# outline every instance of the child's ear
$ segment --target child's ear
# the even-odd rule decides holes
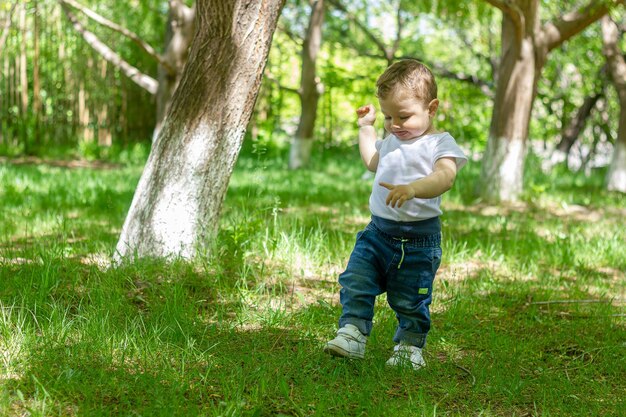
[[[439,105],[439,100],[437,99],[433,99],[428,105],[429,116],[432,117],[434,117]]]

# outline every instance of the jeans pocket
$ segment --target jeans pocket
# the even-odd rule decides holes
[[[420,298],[428,296],[431,292],[433,280],[441,258],[440,252],[436,252],[436,248],[412,247],[406,251],[405,258],[401,267],[398,271],[397,277],[407,289],[420,295]]]
[[[356,233],[356,241],[358,241],[366,234],[370,232],[375,231],[373,224],[370,222],[364,229]]]

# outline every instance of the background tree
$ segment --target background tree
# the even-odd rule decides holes
[[[600,24],[593,24],[582,32],[551,52],[538,82],[537,93],[529,133],[529,153],[541,159],[541,167],[547,174],[554,168],[589,173],[591,168],[601,166],[606,163],[607,156],[618,124],[607,115],[619,112],[612,93],[607,94],[608,79],[602,51]],[[559,9],[557,4],[545,13],[552,14]],[[564,162],[563,168],[557,166]]]
[[[380,5],[380,9],[368,3],[354,10],[342,4],[341,0],[330,0],[344,20],[334,24],[340,34],[340,41],[344,47],[353,50],[360,56],[383,61],[385,66],[398,59],[413,58],[424,62],[432,69],[441,85],[442,101],[438,118],[442,125],[454,132],[456,136],[463,140],[467,137],[472,143],[477,143],[482,139],[476,122],[484,118],[476,115],[486,106],[481,102],[493,96],[493,78],[498,59],[492,53],[494,36],[491,31],[477,30],[480,26],[479,22],[489,28],[493,15],[491,8],[480,3],[467,6],[452,1],[414,2],[399,1]],[[367,67],[371,83],[368,87],[368,100],[370,100],[376,78],[386,67],[377,63],[376,67]],[[354,27],[346,27],[346,22]]]
[[[90,48],[85,48],[84,40],[69,23],[57,1],[43,2],[39,0],[0,1],[0,8],[3,13],[16,3],[11,26],[5,31],[6,41],[0,59],[0,152],[4,155],[22,155],[27,149],[30,154],[49,157],[92,158],[105,157],[147,137],[154,129],[155,113],[145,109],[155,107],[152,96],[128,80],[119,69],[108,63]],[[136,0],[132,9],[123,3],[83,0],[90,8],[119,22],[121,26],[140,27],[143,38],[149,43],[162,42],[167,12],[166,2],[157,8],[148,0]],[[133,42],[100,25],[93,25],[92,33],[139,68],[144,68],[146,72],[157,74],[157,64]],[[25,30],[19,24],[18,9],[25,9]],[[25,114],[21,112],[23,90],[28,98]],[[20,78],[25,70],[28,81],[24,90]],[[24,61],[21,57],[21,48],[25,48]],[[75,9],[70,9],[75,15],[81,16]]]
[[[158,136],[161,126],[170,106],[173,95],[180,82],[184,67],[187,61],[189,50],[195,29],[195,6],[187,6],[182,0],[169,0],[168,18],[166,26],[166,31],[164,51],[162,55],[162,61],[158,68],[158,90],[156,94],[156,124],[153,136],[153,141]]]
[[[315,124],[317,117],[317,110],[319,98],[323,91],[323,85],[317,74],[317,58],[320,51],[322,39],[322,33],[325,10],[324,0],[311,0],[310,5],[310,16],[302,46],[301,59],[302,60],[300,89],[298,90],[301,106],[301,112],[297,129],[291,147],[289,159],[289,168],[296,169],[308,165],[310,159],[314,135]]]
[[[592,1],[580,8],[545,23],[541,22],[541,0],[521,1],[485,0],[502,11],[502,27],[501,56],[497,79],[498,81],[487,145],[482,162],[482,170],[477,192],[486,201],[513,201],[518,199],[523,189],[523,172],[532,107],[536,96],[538,80],[550,52],[600,18],[608,11],[607,1]]]
[[[240,0],[229,2],[218,0],[198,0],[197,5],[197,30],[192,43],[189,59],[184,71],[180,86],[176,91],[166,121],[152,150],[137,188],[116,249],[117,259],[133,256],[173,256],[191,257],[208,244],[217,227],[221,207],[233,167],[239,152],[259,88],[271,41],[284,0]]]
[[[154,48],[132,31],[107,19],[90,9],[73,0],[58,0],[71,23],[76,30],[91,47],[106,60],[121,70],[128,77],[139,86],[151,94],[156,96],[156,123],[153,138],[157,136],[175,90],[180,80],[181,74],[187,59],[188,51],[194,31],[195,13],[194,7],[189,7],[179,0],[168,0],[169,7],[165,41],[165,51],[161,56]],[[158,75],[158,80],[141,71],[135,66],[124,59],[95,35],[84,27],[70,10],[70,6],[101,25],[125,36],[131,40],[159,64]]]
[[[606,76],[606,64],[597,73],[598,86],[588,95],[584,98],[583,103],[575,112],[574,116],[565,124],[560,140],[556,148],[556,152],[562,153],[566,159],[573,146],[579,138],[587,123],[593,110],[597,105],[600,99],[604,97],[607,83]]]
[[[609,16],[604,16],[601,22],[602,26],[603,51],[606,57],[611,80],[617,92],[620,105],[620,111],[618,133],[614,146],[613,156],[607,176],[607,185],[608,189],[626,193],[626,61],[619,46],[619,42],[621,35],[618,27],[615,23]]]

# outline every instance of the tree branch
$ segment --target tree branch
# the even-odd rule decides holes
[[[138,85],[147,91],[151,94],[156,94],[158,86],[158,82],[153,78],[141,72],[136,68],[124,60],[116,53],[101,41],[91,32],[85,29],[68,7],[62,0],[59,1],[62,9],[76,31],[80,33],[84,40],[104,59],[112,64]]]
[[[95,22],[127,37],[165,68],[166,71],[170,74],[175,74],[175,69],[171,67],[157,51],[153,47],[143,40],[135,33],[126,28],[119,25],[107,19],[90,9],[74,0],[58,0],[61,2],[79,11]]]
[[[561,139],[556,148],[558,150],[568,154],[573,146],[577,141],[581,131],[585,128],[586,123],[592,111],[599,99],[604,96],[604,89],[603,89],[585,97],[582,105],[578,109],[573,117],[563,131]]]
[[[0,36],[0,53],[1,53],[4,46],[10,30],[12,17],[14,11],[19,1],[20,0],[17,0],[11,7],[11,8],[8,12],[7,17],[5,22],[3,22],[2,34]]]
[[[437,76],[471,84],[479,88],[483,94],[490,98],[494,98],[493,83],[484,80],[474,75],[469,75],[464,73],[451,71],[444,65],[431,62],[423,57],[407,56],[398,56],[397,59],[416,59],[425,64],[433,70],[433,73]],[[387,59],[385,56],[366,53],[360,50],[354,45],[345,45],[349,48],[357,52],[359,55],[374,59]]]
[[[470,75],[460,72],[450,71],[446,65],[430,62],[422,57],[404,56],[398,58],[400,59],[416,59],[422,62],[432,69],[433,73],[437,76],[471,84],[477,87],[488,97],[494,98],[493,84],[489,82],[479,78],[474,75]]]
[[[465,45],[467,49],[470,53],[481,61],[486,62],[491,68],[495,72],[494,60],[492,56],[488,56],[476,50],[475,45],[475,39],[468,38],[467,34],[461,33],[458,28],[452,28],[458,39]]]
[[[485,0],[486,2],[499,9],[512,21],[515,27],[516,38],[518,42],[522,42],[521,41],[525,35],[525,20],[523,12],[519,8],[519,7],[510,0]]]
[[[283,24],[279,24],[277,28],[286,35],[293,42],[299,47],[302,48],[303,42],[302,38],[294,33],[291,29],[287,27]]]
[[[373,58],[382,58],[388,61],[393,60],[401,39],[403,25],[403,21],[401,17],[401,3],[399,0],[396,18],[398,26],[397,25],[396,39],[392,48],[388,48],[362,23],[340,3],[340,0],[327,0],[338,9],[345,13],[348,19],[354,22],[368,37],[374,41],[382,52],[382,56],[365,53],[353,45],[347,45],[361,55]],[[437,76],[468,83],[478,87],[487,97],[494,97],[493,86],[489,83],[473,75],[468,75],[463,73],[450,71],[443,65],[429,62],[422,57],[418,58],[411,56],[396,57],[402,59],[417,59],[429,66]]]
[[[352,13],[347,10],[340,0],[328,0],[330,4],[331,4],[344,13],[348,19],[354,23],[362,30],[364,34],[372,40],[381,51],[388,61],[394,58],[389,56],[389,51],[387,47],[373,32]]]
[[[353,43],[346,43],[343,41],[338,42],[345,47],[355,52],[360,56],[374,59],[387,60],[387,57],[382,53],[373,53],[362,49],[361,45],[357,45]]]
[[[575,11],[570,12],[563,15],[558,19],[553,22],[547,22],[541,30],[543,34],[543,41],[548,52],[559,46],[570,38],[583,30],[591,24],[599,19],[609,11],[609,7],[606,1],[590,0],[588,4]],[[612,0],[612,4],[617,5],[619,2],[623,4],[623,0]]]
[[[398,0],[397,8],[396,13],[396,35],[391,51],[391,57],[395,56],[396,53],[399,48],[400,43],[402,36],[402,31],[404,24],[404,20],[402,19],[401,12],[402,9],[401,4],[402,0]]]
[[[293,93],[299,96],[301,95],[301,91],[298,89],[293,88],[285,86],[268,71],[266,71],[264,75],[264,78],[269,81],[275,84],[279,89]]]
[[[479,88],[483,94],[484,94],[488,97],[493,98],[494,96],[493,86],[492,84],[473,75],[469,75],[461,72],[457,72],[451,71],[445,66],[440,64],[431,63],[427,63],[433,70],[437,75],[442,77],[459,81],[471,84]]]

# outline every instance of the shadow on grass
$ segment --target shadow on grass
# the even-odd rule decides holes
[[[0,375],[3,380],[0,398],[9,401],[9,405],[1,404],[18,413],[65,415],[94,415],[138,413],[144,415],[193,415],[206,414],[249,415],[300,414],[310,411],[307,404],[295,404],[293,388],[307,379],[311,372],[319,372],[319,342],[312,336],[294,327],[290,319],[273,326],[244,322],[237,314],[249,306],[237,297],[237,283],[224,276],[207,277],[208,271],[200,272],[185,264],[144,263],[106,272],[64,259],[56,264],[25,265],[20,268],[2,265],[0,272],[4,285],[0,294],[0,306],[4,319],[0,324],[0,333],[7,338],[0,343],[0,350],[10,362]],[[323,370],[345,378],[345,373],[331,369]],[[312,352],[318,360],[311,360]],[[316,390],[319,396],[327,395]]]
[[[4,347],[21,343],[12,365],[20,371],[5,379],[3,388],[14,410],[58,414],[97,415],[138,413],[144,415],[391,415],[431,414],[436,410],[468,416],[487,411],[497,415],[523,415],[531,411],[553,415],[616,415],[622,404],[626,367],[623,351],[626,342],[622,308],[608,303],[586,304],[531,304],[536,300],[595,297],[581,289],[573,293],[554,281],[547,282],[502,280],[487,268],[459,283],[459,291],[446,310],[433,314],[434,326],[426,353],[429,366],[417,374],[410,370],[386,369],[384,363],[391,351],[396,318],[383,302],[379,302],[366,360],[354,362],[335,359],[322,353],[323,342],[332,336],[340,307],[318,301],[295,310],[283,306],[271,324],[259,314],[257,300],[240,296],[238,278],[184,264],[143,263],[105,272],[66,259],[58,264],[28,265],[20,270],[2,265],[0,272],[4,285],[0,294],[5,320],[1,323]],[[5,311],[10,306],[25,312],[28,319],[21,322]],[[26,336],[14,341],[18,329]]]

